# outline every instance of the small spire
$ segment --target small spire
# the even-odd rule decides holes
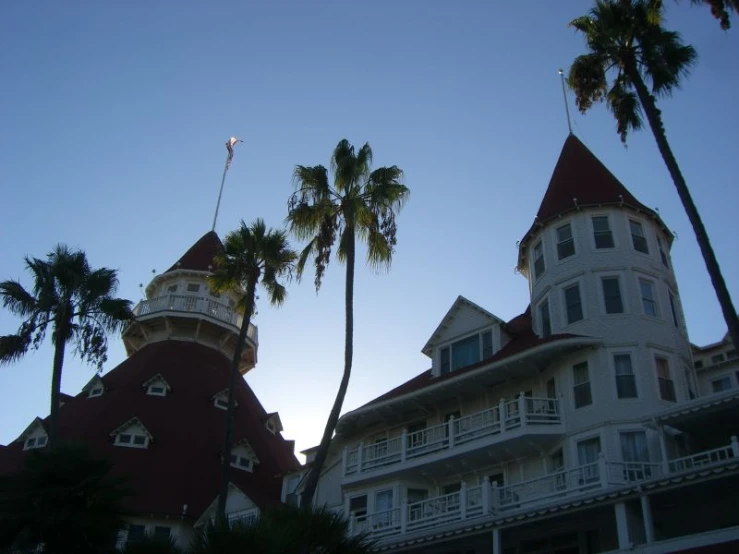
[[[558,69],[558,74],[560,75],[563,94],[563,98],[565,107],[567,122],[569,133],[571,135],[573,134],[567,98],[565,83],[564,72],[562,68]]]

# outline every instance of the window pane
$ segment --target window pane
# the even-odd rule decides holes
[[[565,289],[565,297],[567,313],[567,318],[568,324],[570,324],[583,319],[582,305],[581,303],[579,285],[575,285]]]
[[[731,380],[729,376],[725,376],[720,379],[716,380],[711,383],[713,392],[716,393],[725,391],[731,389]]]
[[[482,345],[483,353],[482,358],[485,359],[492,357],[493,353],[493,348],[492,331],[486,331],[482,333]]]
[[[157,538],[169,538],[170,536],[170,528],[165,526],[155,526],[153,535]]]
[[[673,381],[670,374],[669,363],[666,358],[656,357],[655,360],[657,374],[658,378],[660,397],[664,400],[675,402],[676,400],[676,395]]]
[[[201,285],[192,283],[187,285],[187,291],[190,292],[197,292],[200,290],[200,286]]]
[[[475,335],[456,342],[452,346],[452,371],[471,365],[480,361],[480,344],[479,335]]]
[[[595,245],[597,249],[606,248],[612,248],[614,245],[612,234],[610,230],[608,218],[605,216],[592,217],[593,228],[594,230]]]
[[[632,242],[635,250],[643,253],[648,254],[647,242],[643,232],[643,228],[641,223],[631,220],[630,221],[630,226],[632,238]]]
[[[549,337],[551,334],[551,321],[550,316],[549,305],[548,300],[542,303],[539,308],[540,312],[540,316],[542,324],[542,337],[545,338]]]
[[[573,392],[575,403],[575,407],[578,408],[592,404],[592,396],[589,379],[588,364],[584,362],[573,366],[573,377],[574,383]]]
[[[534,266],[534,276],[536,280],[544,273],[545,269],[545,265],[543,251],[543,246],[541,242],[540,242],[535,245],[533,250]]]
[[[601,450],[600,442],[600,438],[595,438],[577,442],[578,460],[579,465],[584,465],[594,463],[598,461]]]
[[[676,304],[675,297],[672,292],[669,292],[669,299],[671,310],[672,319],[675,327],[679,327],[676,308]]]
[[[637,393],[635,379],[631,358],[629,354],[618,354],[614,356],[614,363],[616,376],[617,398],[637,398]]]
[[[605,302],[606,313],[608,314],[623,313],[623,306],[618,278],[602,278],[602,284]]]
[[[440,372],[442,375],[450,372],[450,349],[451,348],[447,347],[442,348],[440,353],[441,359],[441,363]]]
[[[724,356],[722,352],[721,354],[717,354],[712,356],[711,359],[712,363],[716,364],[724,361]]]
[[[37,446],[39,446],[40,447],[45,445],[47,441],[47,438],[43,436],[42,437],[38,437],[37,442]]]
[[[663,264],[665,267],[669,267],[665,247],[664,241],[658,236],[660,235],[656,235],[656,237],[660,254],[661,260]]]
[[[132,438],[130,434],[120,434],[119,437],[119,442],[125,444],[127,444],[131,442],[131,438]]]
[[[645,314],[652,317],[656,317],[657,313],[653,285],[651,282],[639,279],[643,309]]]
[[[558,259],[561,260],[570,256],[574,255],[575,251],[573,238],[570,224],[563,225],[557,229],[557,241]]]
[[[635,432],[625,432],[621,433],[621,443],[623,462],[649,462],[649,452],[645,432],[641,431]]]
[[[127,537],[127,542],[132,543],[140,541],[145,538],[145,525],[135,525],[133,524],[129,526]]]
[[[138,435],[133,436],[133,441],[135,445],[144,445],[145,443],[146,438],[144,436]]]

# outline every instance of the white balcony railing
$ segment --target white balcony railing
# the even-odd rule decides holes
[[[362,443],[352,448],[346,448],[344,454],[344,475],[349,476],[359,473],[373,471],[410,460],[427,456],[441,451],[448,450],[495,435],[499,435],[528,426],[549,426],[562,423],[557,399],[547,398],[535,398],[522,396],[512,401],[501,401],[497,406],[456,419],[451,418],[448,422],[409,433],[405,429],[399,437],[384,439],[368,445]]]
[[[600,489],[612,490],[650,480],[720,465],[732,461],[739,462],[739,443],[734,436],[728,446],[669,461],[657,463],[647,462],[608,462],[601,453],[598,461],[526,481],[501,487],[485,478],[480,486],[469,487],[463,483],[459,491],[411,503],[403,503],[398,507],[373,514],[352,515],[349,519],[352,533],[366,532],[376,538],[421,531],[461,521],[492,515],[506,515],[531,509],[538,509]]]
[[[155,298],[143,300],[134,307],[134,314],[138,317],[165,311],[195,313],[208,315],[220,321],[239,327],[243,319],[242,315],[228,305],[212,297],[192,294],[170,294]],[[257,343],[257,328],[250,324],[247,335],[253,342]]]

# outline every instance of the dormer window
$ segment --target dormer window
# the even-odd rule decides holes
[[[457,341],[440,349],[440,376],[455,370],[469,366],[489,358],[493,356],[493,341],[492,330],[487,330]]]
[[[133,418],[112,432],[111,435],[114,439],[114,444],[117,446],[133,448],[146,449],[153,440],[151,435],[138,418]]]
[[[168,384],[161,375],[162,374],[158,374],[147,381],[142,385],[146,390],[146,395],[157,396],[166,396],[170,389]]]
[[[43,436],[36,436],[27,438],[24,444],[24,450],[39,448],[46,446],[47,442],[47,438],[44,434]]]
[[[102,379],[99,375],[96,375],[83,387],[82,392],[87,392],[87,398],[91,398],[98,397],[103,395],[105,391],[105,385]]]
[[[228,410],[228,389],[220,392],[213,396],[212,399],[215,407],[224,410]],[[234,408],[238,407],[238,402],[234,401]]]
[[[255,453],[245,438],[237,443],[230,453],[230,466],[244,471],[253,472],[255,466],[259,461]]]
[[[88,392],[88,398],[99,397],[97,396],[102,396],[102,395],[104,391],[104,387],[101,385],[96,385],[92,387],[91,387]]]
[[[278,433],[283,431],[283,427],[278,413],[274,412],[275,413],[268,414],[266,420],[265,425],[268,431],[274,435]]]

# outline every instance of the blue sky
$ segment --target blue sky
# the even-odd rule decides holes
[[[0,279],[19,278],[28,285],[22,262],[25,255],[43,256],[57,241],[85,249],[93,266],[119,268],[120,295],[137,301],[153,270],[164,271],[210,227],[228,136],[243,138],[229,175],[217,230],[221,235],[260,216],[271,226],[282,226],[295,164],[326,164],[338,140],[372,144],[377,165],[399,165],[413,194],[399,221],[399,242],[391,273],[380,275],[361,265],[357,268],[354,373],[344,410],[358,406],[430,367],[420,350],[459,293],[506,320],[525,310],[528,302],[527,282],[514,272],[517,243],[532,222],[567,133],[557,68],[568,66],[584,45],[566,23],[590,9],[590,1],[512,2],[418,0],[359,3],[331,0],[258,2],[58,2],[43,0],[36,2],[4,2],[0,8],[0,177],[4,207],[0,224]],[[739,301],[739,260],[736,253],[738,192],[734,170],[738,140],[739,28],[724,34],[707,10],[668,2],[670,24],[698,49],[701,59],[683,89],[661,103],[668,136],[704,220],[735,301]],[[288,301],[280,311],[261,304],[257,320],[260,338],[259,365],[246,376],[268,411],[280,411],[286,437],[296,439],[298,450],[317,444],[341,376],[343,352],[343,268],[333,263],[318,296],[310,281],[290,285]],[[701,344],[719,340],[726,330],[689,224],[649,131],[631,136],[626,150],[605,107],[597,106],[585,117],[573,111],[574,131],[644,204],[656,208],[677,235],[672,254],[692,341]],[[0,368],[0,445],[13,441],[35,416],[47,414],[52,354],[47,345],[18,363]],[[61,390],[74,395],[92,377],[94,369],[68,357]],[[112,336],[107,371],[125,358],[120,340]],[[0,334],[15,332],[19,320],[0,310]]]

